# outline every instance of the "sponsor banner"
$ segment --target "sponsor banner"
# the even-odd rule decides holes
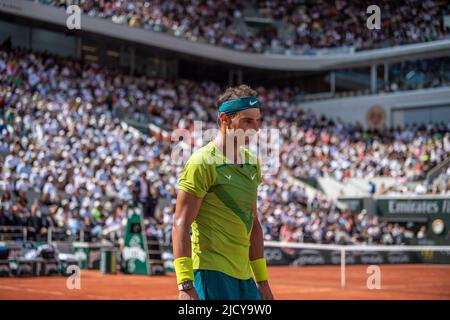
[[[397,221],[420,221],[419,219],[427,225],[427,236],[428,240],[435,239],[445,240],[449,232],[450,220],[450,198],[428,197],[415,197],[413,198],[385,198],[376,200],[376,211],[378,215]],[[448,238],[445,242],[448,244]]]
[[[96,243],[78,242],[73,242],[73,253],[76,258],[81,269],[88,269],[99,270],[101,261],[101,248],[109,248],[112,246],[110,245]]]
[[[450,263],[450,252],[435,252],[419,251],[415,252],[403,251],[365,251],[346,251],[346,264],[397,264],[420,263]],[[274,247],[265,247],[265,256],[268,265],[293,265],[297,266],[308,265],[339,265],[341,262],[341,252],[336,250],[284,248]]]
[[[396,198],[389,199],[377,199],[376,201],[377,213],[380,215],[392,215],[415,214],[427,215],[440,214],[446,214],[450,215],[450,199],[446,198],[416,198],[412,199]]]

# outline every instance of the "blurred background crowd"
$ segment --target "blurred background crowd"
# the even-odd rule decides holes
[[[50,227],[61,230],[61,236],[78,240],[81,232],[86,240],[106,238],[114,240],[122,238],[129,206],[138,204],[142,206],[149,234],[155,235],[165,243],[170,243],[172,218],[176,196],[177,180],[182,168],[182,163],[174,163],[171,157],[172,143],[162,130],[142,132],[124,123],[124,117],[146,124],[151,122],[171,131],[177,128],[193,129],[194,120],[203,120],[207,127],[214,127],[216,116],[215,99],[223,88],[214,82],[179,79],[171,81],[156,77],[123,75],[120,71],[95,64],[4,45],[0,49],[0,189],[2,193],[0,204],[0,226],[28,226],[30,238],[45,238]],[[301,183],[292,183],[292,179],[331,176],[338,180],[354,177],[392,176],[404,182],[377,193],[450,195],[450,182],[447,171],[432,187],[423,182],[425,173],[450,155],[450,122],[433,125],[425,123],[403,128],[368,130],[357,124],[349,125],[297,107],[291,102],[296,89],[256,87],[264,107],[262,128],[279,128],[281,132],[281,167],[277,174],[265,175],[258,196],[258,210],[267,240],[295,241],[325,243],[367,243],[402,244],[408,239],[425,237],[425,229],[413,231],[402,225],[387,222],[364,211],[354,215],[321,193],[310,194]],[[269,9],[271,0],[259,9],[276,18],[284,17],[283,11]],[[144,2],[128,0],[128,13],[143,8]],[[106,7],[101,12],[116,14],[114,2],[104,1]],[[95,2],[85,1],[85,9],[100,14],[99,8],[88,7]],[[164,2],[164,12],[177,9]],[[209,7],[210,2],[198,2],[203,6]],[[198,147],[200,142],[192,140],[192,145]],[[425,1],[423,5],[432,5],[434,1]]]

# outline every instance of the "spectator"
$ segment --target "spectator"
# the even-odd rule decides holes
[[[425,239],[426,237],[427,232],[426,227],[427,226],[421,226],[418,232],[417,233],[416,237],[420,240],[421,239]]]
[[[136,195],[135,196],[136,200],[135,201],[141,205],[143,212],[144,217],[150,217],[154,214],[151,202],[151,196],[150,185],[147,180],[146,176],[146,172],[142,172],[140,175],[139,179],[136,183],[135,188],[136,192],[135,190]]]

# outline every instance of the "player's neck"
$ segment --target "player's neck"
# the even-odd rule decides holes
[[[241,146],[233,139],[235,138],[225,139],[226,135],[224,133],[220,132],[213,141],[218,150],[230,160],[237,164],[242,162],[241,161],[240,148]],[[231,146],[235,147],[231,150],[227,150],[227,148],[231,148]],[[232,152],[232,154],[229,153]]]

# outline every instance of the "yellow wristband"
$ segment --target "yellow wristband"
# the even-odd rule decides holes
[[[176,275],[177,280],[177,284],[180,284],[187,280],[189,280],[193,281],[194,279],[193,267],[192,258],[188,257],[180,257],[174,260],[174,267]]]
[[[251,267],[253,271],[253,273],[255,277],[256,282],[260,282],[268,280],[268,275],[266,262],[265,258],[262,258],[251,261],[250,260]]]

